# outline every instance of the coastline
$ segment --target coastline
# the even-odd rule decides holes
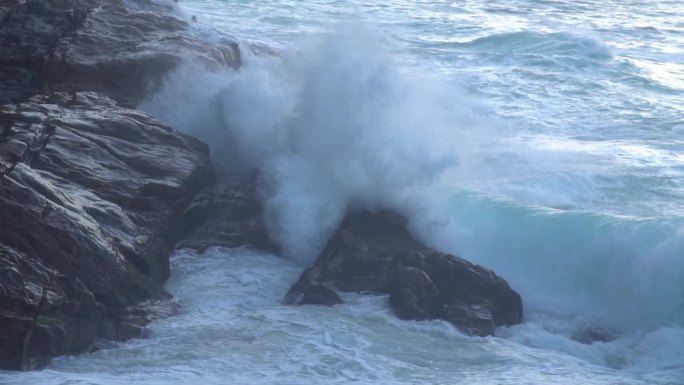
[[[54,356],[98,350],[98,339],[119,340],[145,336],[144,326],[153,319],[172,315],[176,309],[161,284],[169,277],[169,253],[180,241],[180,246],[204,250],[212,246],[247,247],[278,252],[264,224],[257,177],[226,180],[216,176],[206,145],[135,109],[136,104],[153,93],[166,75],[189,57],[208,69],[237,69],[240,65],[240,53],[237,42],[223,39],[211,44],[187,32],[191,21],[178,17],[173,3],[148,0],[103,2],[96,0],[76,0],[64,2],[24,2],[2,9],[0,39],[6,42],[0,82],[6,90],[0,111],[1,219],[5,227],[0,235],[2,303],[0,310],[0,368],[22,370],[41,368]],[[420,320],[445,319],[467,334],[492,335],[495,327],[522,322],[522,303],[518,294],[493,272],[450,255],[436,253],[412,240],[404,221],[385,220],[382,213],[376,224],[389,235],[376,239],[361,231],[356,246],[363,250],[376,242],[367,258],[389,263],[371,279],[383,279],[388,287],[376,290],[362,285],[353,288],[317,281],[312,285],[323,288],[324,296],[340,291],[393,293],[390,302],[399,318]],[[347,258],[354,265],[355,252],[337,239],[364,227],[359,223],[341,228],[328,244],[337,261]],[[445,283],[471,271],[478,271],[458,288]],[[335,272],[339,280],[356,280],[353,269]],[[488,297],[470,291],[471,287],[480,290],[496,287]],[[325,265],[325,251],[320,257]]]

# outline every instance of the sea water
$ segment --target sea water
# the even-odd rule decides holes
[[[473,1],[243,1],[189,0],[180,2],[180,17],[198,16],[191,30],[206,40],[237,39],[243,52],[241,69],[209,72],[189,58],[141,108],[175,127],[208,141],[221,178],[230,178],[237,168],[260,173],[269,234],[282,246],[282,255],[274,256],[243,249],[211,249],[201,256],[182,250],[174,255],[168,288],[181,306],[179,315],[150,324],[150,338],[118,344],[92,354],[58,358],[45,370],[22,374],[0,374],[0,384],[383,383],[502,384],[684,384],[684,3],[677,1]],[[412,233],[428,245],[492,268],[521,293],[525,306],[525,323],[497,330],[497,337],[466,337],[444,322],[403,322],[392,316],[384,296],[345,295],[346,304],[331,308],[282,306],[284,292],[318,253],[348,208],[392,208],[408,216]],[[616,338],[610,342],[581,343],[576,336],[598,327]]]

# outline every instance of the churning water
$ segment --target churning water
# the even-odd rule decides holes
[[[291,383],[598,384],[684,384],[684,4],[679,1],[573,1],[551,0],[481,1],[243,1],[189,0],[181,3],[185,17],[197,15],[196,33],[212,41],[231,33],[243,45],[243,66],[238,72],[207,72],[189,60],[141,108],[212,144],[213,157],[227,178],[235,164],[256,169],[263,175],[266,217],[272,237],[282,245],[286,259],[242,250],[213,249],[201,257],[182,251],[175,256],[169,288],[181,306],[181,315],[150,324],[151,337],[82,356],[56,359],[45,371],[0,377],[0,384],[162,384]],[[330,308],[282,306],[279,300],[307,263],[312,261],[348,207],[393,208],[408,216],[412,232],[429,245],[492,268],[520,292],[525,303],[526,323],[497,331],[497,338],[465,337],[443,322],[403,322],[392,317],[383,297],[348,296],[346,305]],[[614,341],[582,344],[575,338],[588,328],[599,326],[618,336]]]

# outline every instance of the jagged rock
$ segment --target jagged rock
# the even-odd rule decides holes
[[[164,75],[184,59],[196,60],[210,68],[240,65],[240,51],[230,36],[209,43],[195,37],[171,0],[0,0],[0,104],[22,103],[0,107],[0,313],[0,368],[27,369],[43,365],[51,356],[88,350],[96,337],[118,339],[140,335],[142,325],[159,316],[167,316],[175,310],[160,286],[169,273],[168,250],[178,238],[193,231],[203,218],[201,199],[189,208],[192,199],[213,180],[206,145],[173,131],[143,113],[125,108],[144,98]],[[220,201],[221,193],[209,192],[210,203]],[[181,217],[191,219],[194,215],[197,220],[180,223]]]
[[[363,212],[348,214],[337,233],[329,242],[313,266],[304,271],[285,296],[284,303],[298,304],[310,288],[321,286],[346,292],[362,292],[389,294],[389,303],[396,315],[404,319],[422,320],[437,319],[447,320],[467,334],[484,336],[493,334],[496,326],[517,324],[522,321],[522,302],[520,296],[501,278],[489,269],[476,265],[458,257],[434,251],[415,241],[406,230],[406,221],[400,216],[387,210],[374,213]]]
[[[195,195],[213,181],[207,146],[195,139],[182,135],[141,112],[120,107],[111,99],[96,93],[56,94],[49,96],[37,96],[24,103],[0,107],[0,256],[0,368],[25,369],[39,366],[51,356],[86,351],[97,337],[115,338],[136,333],[130,325],[133,319],[145,319],[132,311],[137,303],[150,298],[168,298],[160,286],[169,275],[168,252],[178,231],[178,221]]]
[[[105,317],[106,308],[97,302],[93,294],[78,280],[73,280],[48,267],[42,259],[35,258],[0,243],[0,367],[7,369],[28,369],[44,365],[52,356],[85,351],[98,335],[98,322]]]

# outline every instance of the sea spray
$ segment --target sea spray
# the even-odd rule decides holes
[[[237,73],[210,74],[200,71],[189,77],[192,66],[180,69],[151,100],[143,104],[143,108],[212,143],[215,157],[239,153],[242,165],[259,171],[262,176],[266,221],[271,237],[281,245],[285,255],[305,263],[313,261],[348,207],[389,208],[404,211],[422,206],[426,191],[450,169],[459,169],[462,174],[472,163],[470,154],[499,141],[497,120],[487,116],[477,99],[468,97],[452,80],[403,72],[384,51],[372,33],[362,26],[348,24],[317,38],[299,51],[282,53],[278,56],[248,56],[242,69]],[[189,110],[166,112],[169,105],[177,106],[186,98],[190,98]]]

